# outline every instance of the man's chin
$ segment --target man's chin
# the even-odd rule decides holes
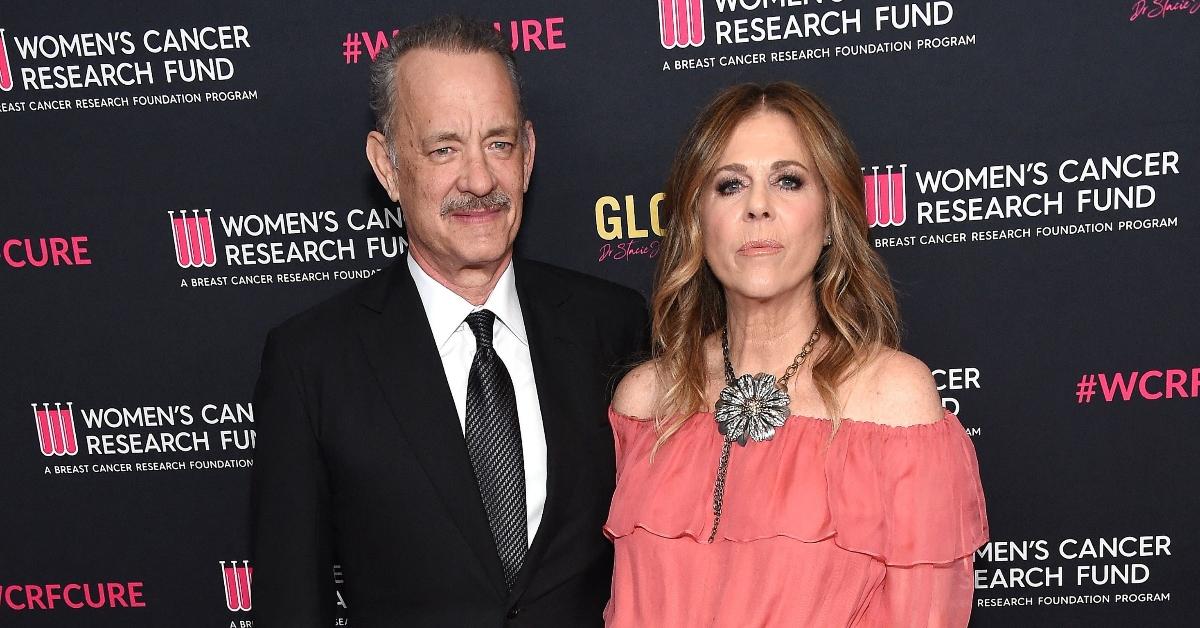
[[[453,253],[453,257],[457,258],[459,267],[474,269],[489,269],[505,262],[512,256],[513,247],[510,243],[508,246],[497,246],[474,247],[458,250]]]

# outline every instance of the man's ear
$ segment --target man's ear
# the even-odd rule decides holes
[[[366,138],[366,156],[379,182],[393,202],[399,202],[397,174],[396,169],[389,155],[388,146],[388,139],[382,134],[377,131],[371,131]]]
[[[522,131],[524,135],[523,148],[524,148],[523,169],[524,180],[523,191],[528,192],[534,161],[536,145],[536,140],[532,122],[527,120]]]

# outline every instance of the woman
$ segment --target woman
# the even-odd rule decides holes
[[[971,611],[973,551],[988,539],[986,516],[973,445],[955,416],[943,410],[928,367],[898,349],[897,303],[881,260],[868,244],[861,172],[853,147],[828,109],[810,93],[790,83],[735,86],[724,91],[700,114],[676,155],[665,192],[670,213],[653,295],[653,359],[630,372],[618,386],[609,416],[616,436],[618,480],[605,531],[615,544],[616,562],[606,622],[611,627],[774,626],[964,626]]]

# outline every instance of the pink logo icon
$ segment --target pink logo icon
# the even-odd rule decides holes
[[[4,36],[4,29],[0,28],[0,90],[5,91],[10,91],[13,86],[13,79]]]
[[[55,402],[53,410],[48,403],[41,404],[40,410],[38,404],[30,404],[33,408],[39,437],[41,452],[46,456],[75,455],[78,451],[75,427],[73,419],[73,402],[68,402],[66,408],[62,408],[62,404]]]
[[[168,212],[171,218],[177,261],[180,267],[210,267],[215,265],[215,246],[211,228],[211,210],[205,209],[205,216],[199,216],[199,210],[192,210],[189,217],[186,210],[180,210],[180,217],[175,217],[173,211]]]
[[[879,173],[879,167],[873,165],[871,174],[867,174],[864,166],[865,205],[868,226],[892,226],[904,224],[906,217],[905,179],[907,164],[900,164],[900,172],[893,172],[893,165],[887,165],[884,173]]]
[[[702,0],[659,0],[659,17],[662,47],[670,49],[677,47],[700,46],[704,41],[704,30]]]
[[[231,561],[227,567],[225,561],[220,561],[223,576],[227,606],[230,611],[251,611],[251,592],[252,570],[247,560],[242,560],[240,567],[237,561]]]

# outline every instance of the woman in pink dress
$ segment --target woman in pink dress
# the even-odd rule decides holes
[[[617,450],[617,486],[605,531],[616,547],[612,597],[604,614],[608,626],[626,628],[813,626],[965,626],[972,606],[972,552],[987,540],[988,529],[975,452],[958,418],[942,409],[929,368],[900,349],[896,300],[881,259],[869,246],[862,175],[852,145],[823,102],[791,83],[734,86],[721,93],[698,117],[675,157],[665,192],[669,212],[653,297],[653,359],[630,372],[617,387],[610,414]]]

